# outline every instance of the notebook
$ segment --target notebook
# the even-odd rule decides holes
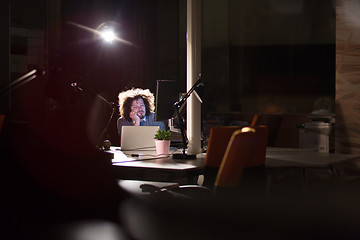
[[[154,137],[157,131],[159,130],[159,126],[122,126],[121,139],[121,146],[120,146],[122,151],[127,150],[155,150],[155,142]]]

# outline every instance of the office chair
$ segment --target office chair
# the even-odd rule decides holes
[[[217,126],[210,129],[209,139],[207,147],[207,150],[204,162],[205,166],[204,167],[204,181],[202,185],[209,188],[213,188],[216,177],[224,155],[230,139],[232,135],[235,131],[239,130],[243,127],[235,126]]]
[[[207,147],[207,153],[205,159],[205,166],[211,168],[219,168],[220,165],[224,155],[226,148],[228,145],[230,138],[235,131],[241,129],[245,126],[215,126],[210,129],[209,139]],[[258,114],[255,114],[252,119],[250,127],[255,127],[259,116]]]
[[[266,182],[265,165],[268,130],[267,126],[256,126],[254,127],[246,127],[233,133],[225,153],[214,185],[214,190],[218,193],[216,194],[232,193],[234,189],[239,190],[244,193],[261,193],[266,192]]]
[[[265,164],[268,133],[268,127],[263,125],[264,126],[245,127],[234,132],[232,134],[227,146],[218,171],[214,184],[211,188],[206,186],[194,185],[181,185],[176,188],[168,189],[172,192],[188,195],[200,199],[208,199],[214,197],[235,195],[240,193],[266,193],[266,187]]]

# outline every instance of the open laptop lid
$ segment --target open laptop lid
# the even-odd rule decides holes
[[[156,133],[159,129],[159,126],[122,126],[121,139],[121,150],[155,150],[155,142],[154,137]]]

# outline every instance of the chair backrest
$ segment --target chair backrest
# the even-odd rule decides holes
[[[237,126],[217,126],[210,129],[209,140],[207,147],[207,150],[205,160],[205,166],[208,167],[219,167],[223,158],[226,149],[228,145],[230,139],[232,135],[236,130],[239,130],[243,127]]]
[[[268,142],[268,136],[269,130],[267,126],[263,125],[253,126],[254,130],[255,128],[255,133],[256,149],[254,157],[252,160],[247,162],[247,167],[254,167],[262,165],[264,165],[266,157],[266,149]]]
[[[215,126],[210,129],[209,142],[208,142],[206,155],[204,163],[205,163],[204,172],[204,179],[203,186],[210,188],[214,187],[215,180],[222,160],[230,139],[232,135],[236,130],[240,130],[243,126]]]
[[[266,149],[268,133],[266,126],[258,126],[250,128],[245,128],[234,132],[231,137],[220,166],[215,182],[215,188],[231,188],[238,187],[240,184],[243,172],[245,168],[250,167],[254,167],[264,165],[266,157]],[[246,129],[251,130],[246,132]]]

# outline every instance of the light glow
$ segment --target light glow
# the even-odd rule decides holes
[[[94,33],[94,35],[101,38],[107,43],[117,41],[128,45],[137,46],[132,43],[128,41],[118,37],[115,33],[115,30],[111,27],[113,26],[117,26],[117,24],[113,22],[107,22],[103,23],[96,28],[98,29],[93,29],[89,27],[73,22],[69,21],[67,23],[74,26],[87,31],[90,32]]]
[[[115,40],[116,36],[113,30],[111,29],[106,29],[108,30],[104,30],[101,34],[102,39],[103,38],[105,42],[111,43]]]

